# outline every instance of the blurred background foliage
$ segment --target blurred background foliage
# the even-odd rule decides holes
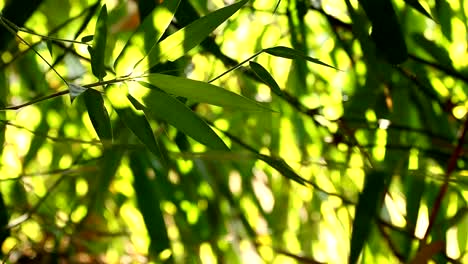
[[[116,78],[114,62],[132,34],[156,6],[173,3],[177,9],[172,20],[159,20],[159,14],[131,38],[135,46],[123,63],[149,53],[156,40],[149,37],[159,29],[162,41],[199,18],[235,2],[216,0],[181,0],[179,4],[172,0],[97,1],[93,0],[2,1],[0,89],[0,139],[2,143],[0,166],[0,238],[2,259],[6,262],[37,263],[308,263],[427,263],[467,263],[468,211],[467,205],[468,163],[466,133],[468,104],[467,3],[463,0],[328,1],[316,0],[248,1],[197,46],[175,60],[148,60],[152,72],[184,77],[210,83],[257,101],[269,110],[253,111],[240,108],[215,106],[180,96],[174,97],[156,88],[152,90],[128,82],[128,87],[147,97],[145,112],[116,107],[107,86],[93,87],[70,102],[67,86],[60,77],[79,87]],[[210,147],[211,142],[200,144],[189,123],[186,131],[177,126],[178,116],[187,117],[183,103],[205,121],[229,149]],[[292,47],[287,54],[268,53],[265,49],[279,46]],[[184,43],[200,36],[186,34]],[[139,113],[139,119],[131,119],[133,113]],[[324,67],[320,61],[337,68]]]

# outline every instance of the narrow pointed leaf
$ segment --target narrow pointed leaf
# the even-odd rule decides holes
[[[77,85],[70,83],[68,85],[71,102],[73,102],[75,98],[87,90],[89,88],[87,88]]]
[[[291,48],[282,46],[278,46],[276,47],[268,48],[263,51],[267,53],[274,56],[286,58],[291,59],[303,59],[313,63],[328,67],[339,70],[338,69],[315,58],[310,57],[306,55],[301,52]]]
[[[224,150],[230,150],[219,137],[204,121],[185,105],[175,98],[154,86],[151,94],[143,99],[143,104],[146,108],[144,112],[148,112],[158,119],[166,121],[181,131],[199,142],[213,149]],[[133,100],[139,101],[133,97]]]
[[[246,110],[271,111],[271,110],[252,100],[217,86],[204,82],[189,79],[181,77],[159,74],[154,73],[139,79],[146,81],[141,83],[142,85],[149,88],[156,87],[170,94],[187,98],[196,102],[201,102],[226,107],[232,107]],[[145,82],[146,82],[152,85],[146,85]]]
[[[351,240],[349,263],[356,263],[366,242],[371,230],[371,226],[379,210],[385,189],[385,184],[386,174],[382,171],[372,171],[366,175],[366,176],[363,190],[359,197],[358,203],[355,210]]]
[[[135,152],[130,153],[130,168],[133,174],[133,185],[136,196],[138,209],[141,213],[151,242],[149,251],[151,255],[156,256],[164,250],[170,248],[170,241],[167,232],[167,228],[164,221],[163,214],[160,207],[161,201],[158,191],[158,184],[156,184],[155,180],[148,175],[149,162],[145,153]]]
[[[391,0],[383,0],[379,1],[369,0],[358,0],[372,24],[372,32],[371,36],[375,43],[379,51],[386,59],[386,60],[392,64],[399,64],[403,62],[407,59],[408,55],[406,44],[400,26],[398,19],[392,4]]]
[[[103,5],[96,23],[95,32],[93,39],[92,47],[89,51],[91,56],[91,61],[92,71],[95,76],[100,80],[106,75],[104,63],[105,61],[105,54],[107,39],[107,28],[108,30],[107,21],[107,10],[106,5]]]
[[[255,62],[251,61],[252,62],[249,62],[250,67],[254,72],[265,84],[269,86],[272,91],[273,92],[279,96],[282,96],[283,94],[280,87],[279,86],[274,79],[266,69],[261,65]]]
[[[420,13],[431,19],[433,19],[432,18],[428,11],[422,6],[418,0],[404,0],[406,4],[410,5],[413,8]]]
[[[94,37],[93,35],[87,35],[81,38],[81,42],[85,42],[84,43],[92,41]]]
[[[130,74],[136,64],[146,56],[147,50],[148,47],[145,47],[144,39],[153,39],[153,45],[149,47],[154,48],[172,20],[180,2],[180,0],[166,0],[154,8],[151,12],[143,21],[136,31],[132,35],[120,53],[115,61],[114,66],[117,74],[122,75]]]
[[[143,72],[154,66],[159,62],[168,60],[173,61],[181,57],[199,44],[220,25],[240,9],[249,0],[243,0],[215,11],[197,20],[166,38],[151,49],[146,58],[151,58],[151,60],[146,59],[141,61],[135,68],[135,72]]]
[[[305,185],[306,182],[307,184],[307,180],[306,180],[300,176],[282,159],[276,159],[272,157],[265,155],[261,154],[257,154],[258,158],[266,163],[275,169],[287,178],[292,180],[300,184]]]
[[[112,139],[112,130],[108,113],[104,105],[104,101],[101,94],[97,91],[93,89],[88,89],[83,95],[90,119],[97,134],[102,142],[110,142]]]

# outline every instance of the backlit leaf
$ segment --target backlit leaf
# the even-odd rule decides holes
[[[278,46],[276,47],[268,48],[263,51],[267,53],[274,56],[286,58],[291,59],[303,59],[308,61],[314,63],[331,68],[336,69],[336,68],[319,60],[315,58],[310,57],[306,55],[301,52],[291,48],[282,46]]]
[[[117,74],[122,75],[130,74],[136,64],[146,56],[147,50],[148,47],[145,47],[144,39],[153,39],[153,44],[151,50],[156,47],[159,40],[171,22],[181,0],[166,0],[155,7],[152,11],[143,21],[136,31],[132,35],[116,59],[114,65]]]
[[[156,87],[170,94],[187,98],[196,102],[201,102],[220,106],[237,108],[247,110],[266,111],[270,111],[269,109],[254,101],[230,91],[214,85],[205,82],[193,80],[185,78],[161,74],[154,73],[138,79],[146,81],[141,83],[142,85],[149,88]],[[146,85],[145,82],[146,82],[152,85]]]
[[[412,7],[419,12],[429,18],[432,19],[431,15],[426,10],[421,4],[418,0],[404,0],[406,4],[410,5]]]
[[[220,25],[240,9],[249,0],[243,0],[215,11],[195,21],[171,35],[153,47],[147,55],[147,58],[151,58],[151,62],[147,59],[139,62],[135,69],[136,72],[143,72],[156,65],[157,63],[169,60],[169,61],[173,61],[181,57],[201,42]]]

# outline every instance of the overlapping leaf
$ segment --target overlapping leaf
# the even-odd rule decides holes
[[[276,47],[268,48],[263,51],[267,53],[274,56],[286,58],[291,59],[303,59],[308,61],[314,63],[331,68],[336,69],[336,68],[317,59],[306,55],[301,52],[291,48],[282,46],[278,46]]]
[[[181,0],[167,0],[156,6],[150,14],[146,17],[138,28],[136,32],[134,32],[116,59],[114,65],[117,74],[122,75],[130,74],[136,64],[145,57],[147,51],[143,41],[144,38],[154,40],[153,49],[156,47],[159,40],[171,22]]]
[[[146,107],[145,111],[151,114],[158,119],[165,121],[172,125],[184,133],[201,143],[211,148],[221,150],[230,150],[219,137],[204,121],[185,105],[175,98],[156,87],[153,87],[152,92],[147,96],[143,98],[143,104],[135,108]],[[131,98],[141,104],[139,100],[132,97]]]
[[[156,87],[170,94],[187,98],[196,102],[201,102],[226,107],[231,107],[245,110],[264,111],[270,111],[269,109],[254,101],[240,95],[234,93],[222,88],[208,83],[175,76],[154,73],[147,76],[136,80],[143,80],[142,85],[149,88]]]
[[[101,80],[106,75],[104,63],[105,61],[105,55],[107,39],[107,32],[108,28],[107,23],[107,9],[105,4],[101,10],[96,24],[92,47],[88,47],[91,56],[91,60],[92,72],[97,78]]]
[[[135,69],[136,72],[143,72],[154,66],[159,62],[168,60],[173,61],[181,57],[201,42],[221,24],[225,21],[241,8],[249,0],[243,0],[215,11],[195,21],[171,35],[153,47],[147,55],[147,59],[140,61]]]

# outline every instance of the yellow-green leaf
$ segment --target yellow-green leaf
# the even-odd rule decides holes
[[[278,84],[277,83],[267,70],[261,65],[255,62],[251,61],[252,62],[249,62],[250,67],[254,72],[265,84],[269,86],[272,91],[276,94],[280,96],[284,95],[283,94]]]

